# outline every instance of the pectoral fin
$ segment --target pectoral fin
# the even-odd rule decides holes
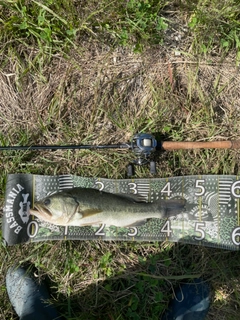
[[[80,211],[80,213],[82,216],[82,218],[84,218],[95,215],[103,211],[95,208],[92,209],[87,209]]]
[[[94,208],[89,209],[91,208],[81,209],[79,207],[69,221],[69,225],[74,225],[78,226],[79,225],[83,226],[87,226],[95,224],[97,224],[97,225],[102,223],[98,216],[96,215],[101,212],[102,212],[101,210]],[[90,219],[87,218],[91,217],[90,218]],[[83,220],[86,219],[86,221]],[[94,218],[91,218],[92,217]]]
[[[72,215],[68,221],[68,224],[71,225],[79,225],[80,221],[82,221],[85,218],[89,218],[87,217],[93,216],[101,212],[101,210],[97,209],[87,209],[83,210],[78,210]],[[93,223],[89,223],[89,222],[84,225],[91,225]],[[84,224],[81,222],[82,227]],[[97,217],[96,220],[97,222]]]

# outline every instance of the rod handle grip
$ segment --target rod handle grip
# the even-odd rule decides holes
[[[221,141],[201,142],[186,142],[188,141],[182,142],[178,142],[166,141],[162,142],[162,149],[165,150],[170,150],[189,149],[202,149],[202,148],[206,149],[210,148],[225,149],[240,149],[240,140],[235,140],[237,141]]]

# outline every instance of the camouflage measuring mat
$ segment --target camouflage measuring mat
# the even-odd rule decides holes
[[[50,240],[92,240],[96,239],[133,241],[162,241],[181,242],[228,249],[238,251],[240,243],[240,181],[237,176],[223,175],[210,175],[141,179],[127,179],[119,180],[96,178],[87,178],[70,175],[54,176],[47,176],[24,174],[10,174],[7,180],[2,228],[3,239],[8,246],[20,243]],[[73,187],[93,188],[111,193],[122,194],[133,194],[138,197],[139,201],[152,202],[162,199],[186,199],[186,205],[183,212],[166,220],[153,218],[148,220],[145,224],[135,227],[122,228],[113,226],[108,227],[104,225],[79,227],[63,227],[50,224],[30,215],[28,210],[34,205],[34,201],[40,200],[50,194]]]

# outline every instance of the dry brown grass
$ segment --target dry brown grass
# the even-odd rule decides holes
[[[130,138],[131,132],[142,130],[141,126],[147,125],[146,120],[152,120],[156,121],[156,117],[171,104],[170,115],[174,118],[186,118],[187,123],[191,123],[191,117],[203,106],[208,107],[215,120],[226,121],[234,115],[239,106],[239,92],[238,88],[239,78],[238,69],[230,59],[208,63],[204,61],[193,61],[183,57],[178,58],[162,56],[161,53],[148,50],[144,55],[133,54],[126,49],[106,52],[98,52],[97,47],[80,55],[73,51],[68,60],[56,55],[48,65],[43,66],[41,73],[35,72],[34,68],[27,70],[21,61],[11,61],[1,72],[0,78],[1,102],[1,124],[2,132],[9,132],[9,123],[14,123],[33,135],[37,137],[37,132],[44,125],[49,131],[47,137],[49,143],[63,141],[65,137],[58,133],[58,129],[67,124],[70,130],[78,130],[79,134],[74,140],[75,144],[80,141],[89,133],[95,131],[95,136],[92,141],[100,142],[101,136],[106,138],[101,142],[110,142],[117,141]],[[121,133],[116,134],[116,130],[132,131],[125,136]],[[135,119],[145,116],[145,121],[137,124]],[[50,132],[51,122],[55,122],[54,132]],[[39,131],[40,142],[46,141]],[[29,56],[31,66],[31,50]],[[173,111],[178,110],[176,116]],[[12,143],[19,143],[13,139]]]

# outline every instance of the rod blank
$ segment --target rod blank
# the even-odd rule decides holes
[[[127,144],[114,144],[112,145],[42,145],[22,146],[2,146],[0,147],[0,151],[4,151],[9,150],[7,151],[18,150],[60,150],[69,149],[73,150],[80,149],[88,149],[92,150],[97,149],[110,149],[108,148],[115,149],[128,149],[131,147]]]

